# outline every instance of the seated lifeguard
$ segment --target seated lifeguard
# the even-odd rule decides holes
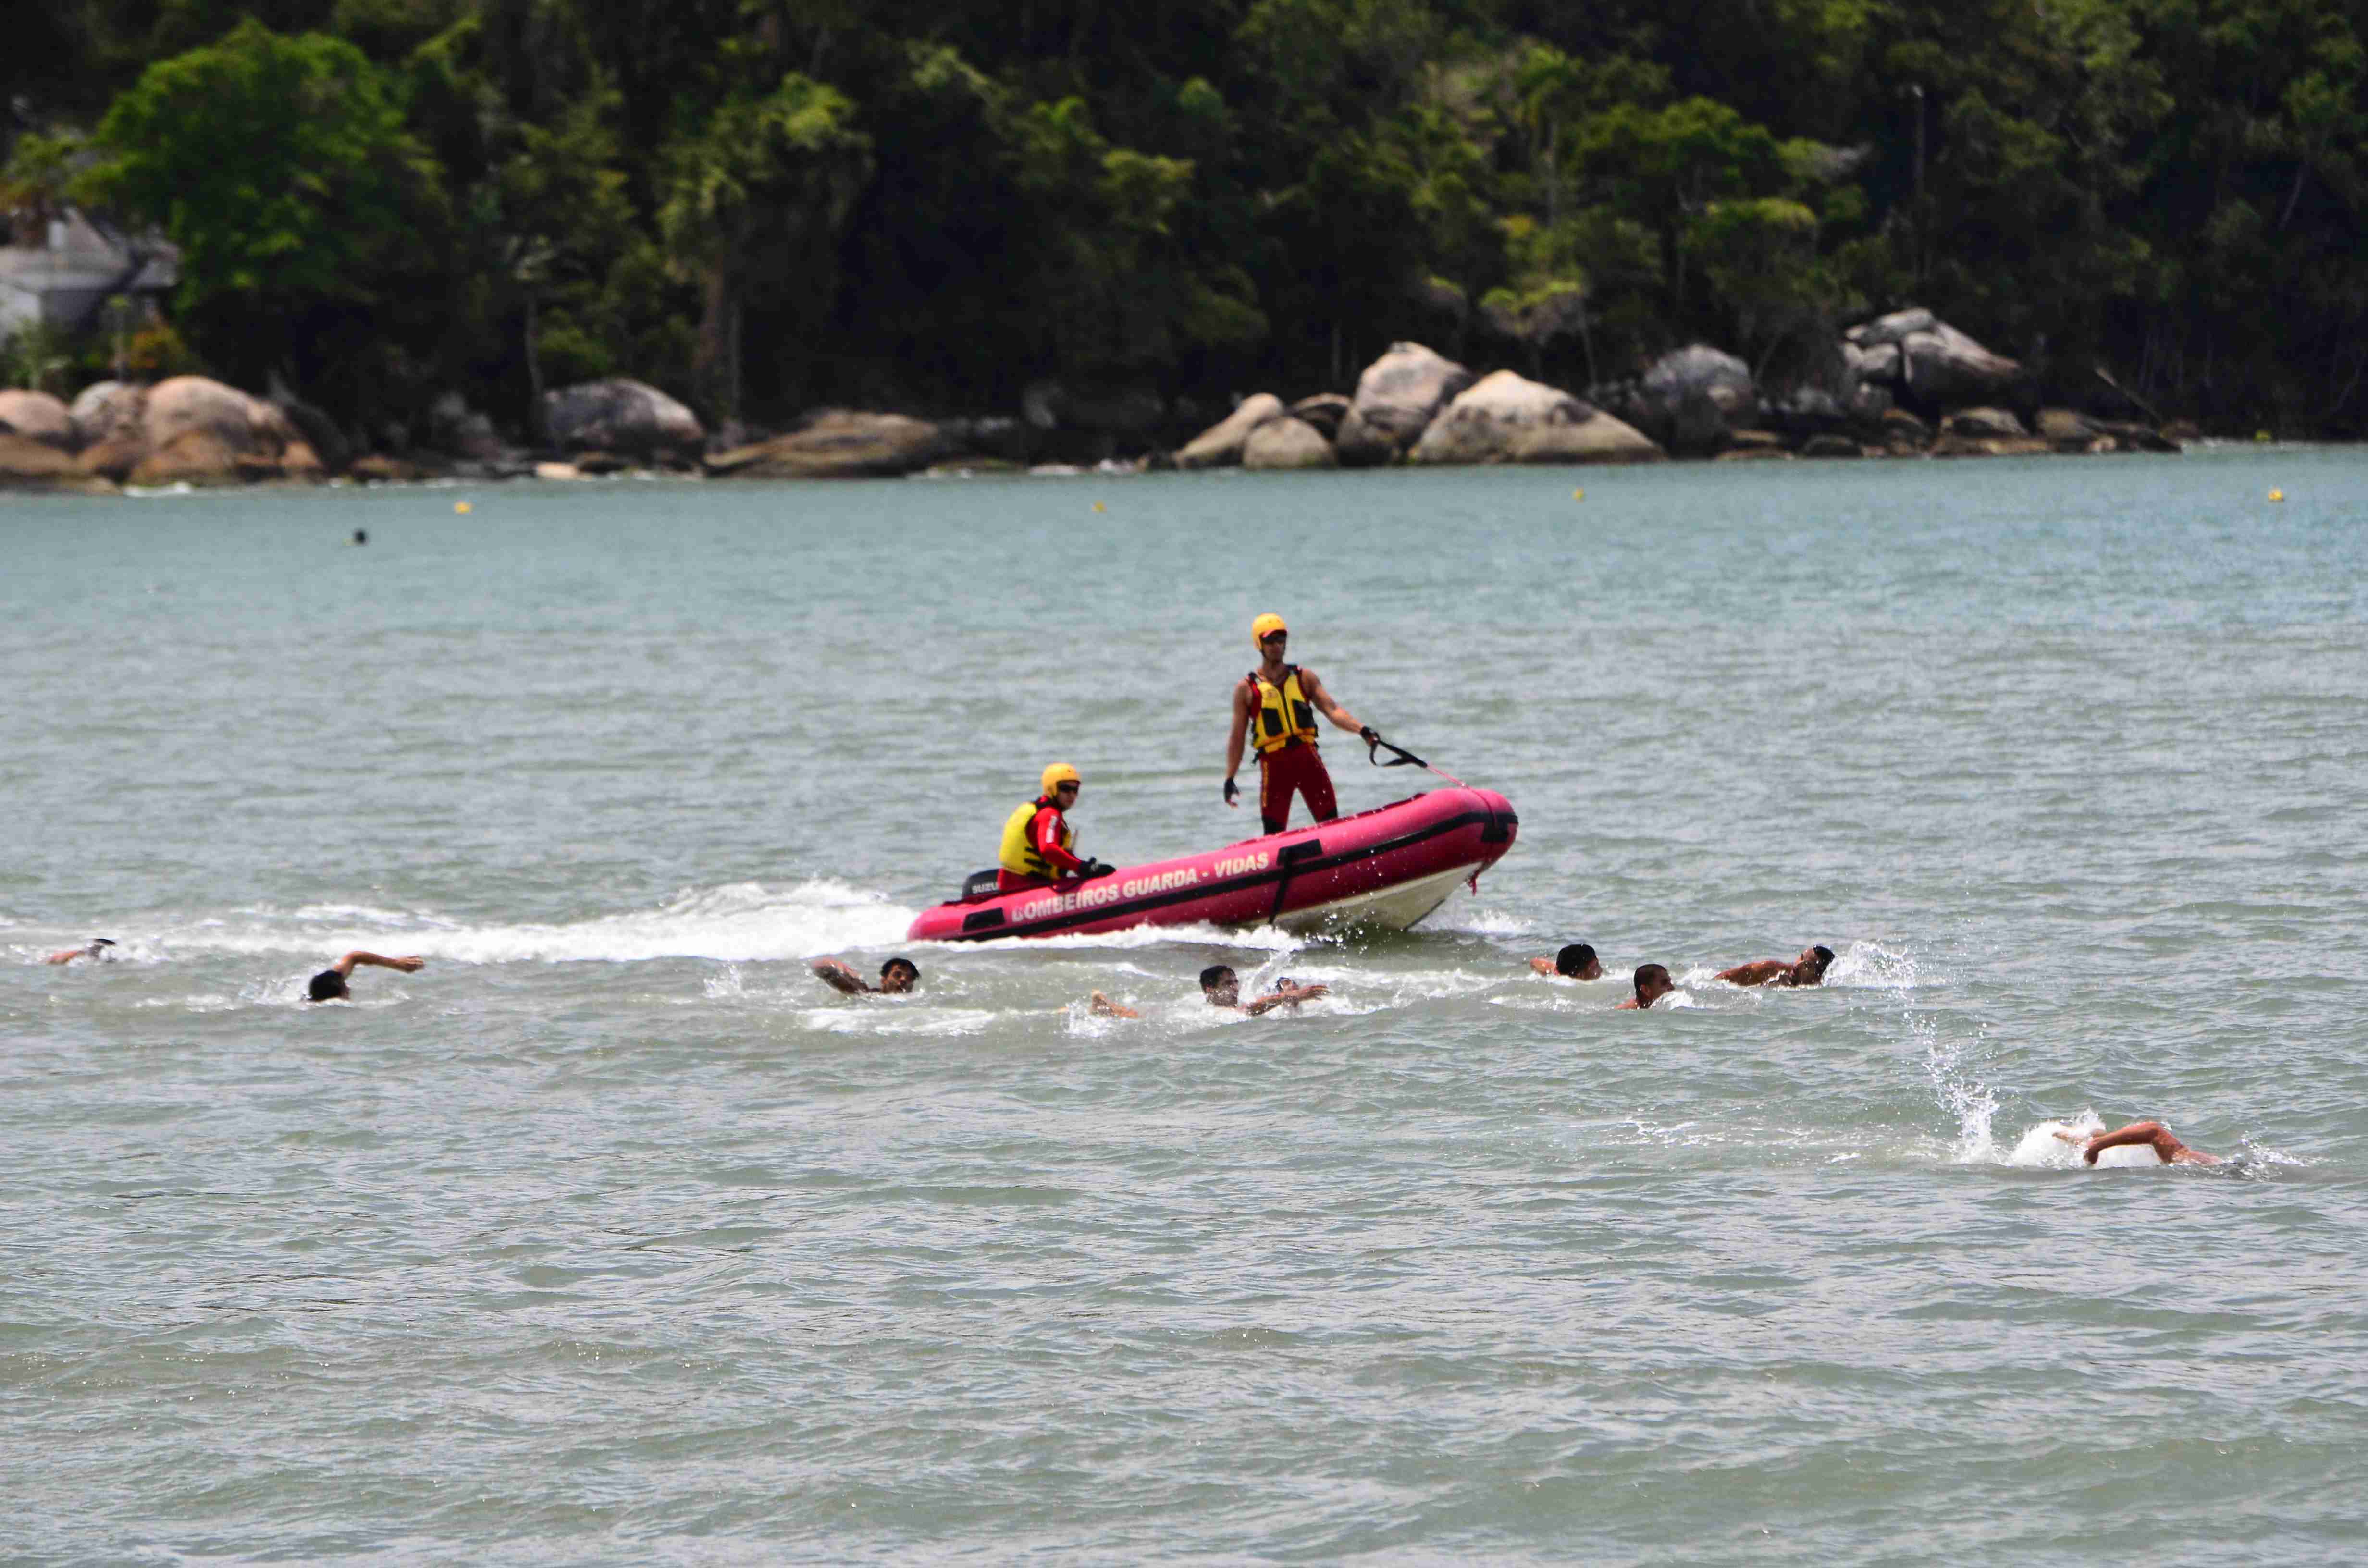
[[[1065,877],[1084,879],[1108,874],[1113,869],[1098,861],[1081,859],[1073,853],[1076,834],[1065,822],[1065,809],[1075,804],[1082,783],[1076,770],[1066,763],[1047,766],[1041,778],[1041,795],[1015,809],[1005,824],[998,861],[997,892],[1005,892],[1055,885]]]

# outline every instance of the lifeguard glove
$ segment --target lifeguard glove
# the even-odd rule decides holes
[[[1382,738],[1378,732],[1372,726],[1366,725],[1360,730],[1360,737],[1371,747],[1378,745]]]
[[[1238,787],[1234,778],[1228,777],[1224,780],[1223,790],[1224,801],[1230,805],[1236,803],[1239,791]]]
[[[1097,859],[1089,859],[1081,869],[1079,874],[1081,880],[1091,880],[1110,875],[1116,868]]]

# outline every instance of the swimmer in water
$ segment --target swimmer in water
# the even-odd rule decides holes
[[[1096,991],[1089,994],[1088,1009],[1092,1015],[1131,1019],[1140,1018],[1141,1015],[1135,1010],[1113,1002],[1103,992]]]
[[[1213,965],[1201,972],[1200,984],[1209,1006],[1258,1016],[1277,1007],[1296,1007],[1303,1003],[1328,994],[1328,986],[1322,984],[1302,985],[1287,977],[1279,980],[1276,992],[1245,1004],[1240,998],[1238,976],[1230,966]]]
[[[2100,1132],[2086,1139],[2081,1153],[2084,1164],[2094,1165],[2100,1152],[2112,1148],[2141,1144],[2150,1146],[2162,1165],[2221,1165],[2228,1162],[2223,1157],[2188,1147],[2158,1121],[2140,1120],[2109,1131]],[[2059,1132],[2055,1135],[2066,1142],[2079,1142],[2079,1135]]]
[[[1820,985],[1835,957],[1831,949],[1821,945],[1805,949],[1794,960],[1763,960],[1738,965],[1714,974],[1713,979],[1742,987],[1764,986],[1787,987]]]
[[[1539,957],[1530,960],[1531,968],[1541,975],[1566,977],[1585,981],[1600,980],[1603,971],[1595,949],[1588,944],[1576,943],[1564,946],[1553,958]]]
[[[1633,975],[1634,994],[1631,999],[1622,1002],[1614,1010],[1647,1010],[1660,998],[1672,993],[1677,989],[1666,967],[1653,962],[1637,967]]]
[[[895,957],[885,961],[880,971],[881,984],[873,986],[865,982],[844,961],[833,959],[815,960],[810,966],[814,973],[825,983],[845,994],[904,994],[911,992],[916,987],[920,975],[917,966],[909,959]]]
[[[424,960],[416,956],[387,957],[362,950],[353,950],[344,955],[330,968],[313,976],[309,984],[307,1001],[314,1003],[351,999],[347,980],[356,967],[365,965],[389,968],[405,972],[416,972],[424,967]]]
[[[95,937],[86,946],[52,952],[42,960],[46,965],[63,965],[85,956],[97,962],[112,961],[117,956],[113,950],[117,945],[111,938]]]

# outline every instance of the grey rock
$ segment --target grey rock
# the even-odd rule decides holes
[[[1361,373],[1348,417],[1342,423],[1340,444],[1345,448],[1353,424],[1360,443],[1386,441],[1393,456],[1404,453],[1417,442],[1438,413],[1475,381],[1472,371],[1422,345],[1405,341],[1395,343]]]
[[[1332,444],[1310,424],[1286,414],[1258,425],[1246,438],[1239,461],[1246,470],[1264,472],[1334,468],[1338,464]]]
[[[1201,433],[1173,454],[1176,468],[1189,470],[1230,466],[1243,461],[1244,448],[1254,432],[1267,423],[1287,416],[1281,401],[1271,393],[1258,392],[1244,400],[1226,418]]]
[[[800,429],[761,444],[711,455],[703,466],[712,476],[764,479],[809,479],[899,476],[925,470],[951,453],[952,445],[936,424],[900,415],[829,409],[813,417]]]
[[[1336,437],[1350,408],[1350,399],[1339,393],[1319,393],[1304,398],[1290,405],[1289,413],[1314,427],[1329,440]]]
[[[1463,390],[1426,428],[1409,456],[1414,462],[1439,465],[1489,463],[1509,460],[1520,436],[1545,426],[1584,425],[1597,411],[1571,394],[1524,378],[1510,370],[1498,370]]]
[[[688,407],[659,390],[635,381],[617,378],[552,390],[544,394],[541,413],[546,439],[552,448],[571,451],[606,451],[645,461],[685,463],[695,460],[706,442],[704,428]]]
[[[68,405],[53,395],[38,390],[0,389],[0,423],[20,437],[40,442],[71,455],[83,444]]]
[[[1527,464],[1608,464],[1666,461],[1666,451],[1635,428],[1606,411],[1595,410],[1588,420],[1575,424],[1542,426],[1524,431],[1513,442],[1509,455],[1512,461]]]
[[[1911,334],[1931,331],[1937,321],[1930,310],[1918,307],[1892,312],[1845,332],[1845,341],[1867,348],[1897,344]]]
[[[1948,434],[1977,439],[1993,438],[2022,438],[2032,434],[2011,411],[1987,407],[1975,407],[1957,411],[1945,421],[1944,429]]]

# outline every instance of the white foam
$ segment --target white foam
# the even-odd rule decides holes
[[[809,1009],[801,1016],[801,1023],[810,1030],[846,1035],[940,1037],[983,1034],[999,1015],[991,1011],[966,1009],[923,1009],[874,1004]]]
[[[1853,941],[1839,953],[1823,981],[1827,987],[1838,986],[1907,991],[1932,982],[1934,978],[1921,975],[1917,960],[1910,954],[1896,952],[1871,941]]]
[[[632,962],[677,958],[706,958],[735,962],[792,960],[897,945],[914,915],[882,897],[831,880],[814,880],[780,892],[752,882],[684,891],[655,909],[628,912],[570,924],[472,926],[433,913],[338,904],[312,904],[291,912],[249,911],[235,919],[208,919],[157,935],[159,942],[173,949],[253,954],[322,953],[353,948],[394,949],[437,960],[477,964],[517,962]]]
[[[1488,936],[1517,936],[1526,934],[1534,929],[1532,922],[1510,912],[1489,908],[1474,908],[1458,912],[1458,916],[1450,922],[1427,923],[1424,929]]]
[[[1006,937],[963,946],[986,950],[1130,949],[1175,945],[1227,948],[1290,954],[1308,947],[1313,939],[1270,926],[1231,928],[1202,923],[1175,926],[1140,926],[1109,932],[1067,934],[1048,937]]]

